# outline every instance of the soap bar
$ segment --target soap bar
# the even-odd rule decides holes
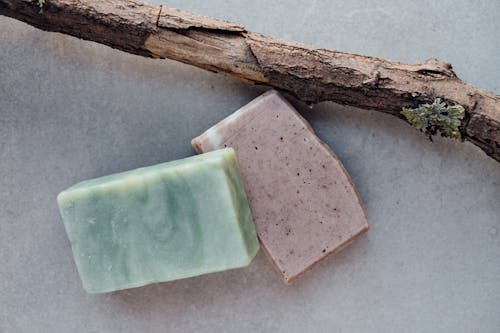
[[[85,290],[90,293],[100,293],[141,286],[151,283],[169,281],[248,265],[257,252],[259,246],[247,199],[241,179],[234,150],[228,148],[192,157],[82,182],[60,193],[57,199],[63,220],[72,248],[75,261]]]
[[[269,91],[220,122],[192,141],[193,147],[199,152],[206,152],[225,147],[231,147],[235,149],[259,237],[263,248],[286,284],[290,283],[325,257],[339,251],[369,228],[360,198],[349,175],[331,149],[317,137],[310,126],[282,96],[275,91]]]

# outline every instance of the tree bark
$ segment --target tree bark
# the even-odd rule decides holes
[[[478,146],[490,156],[500,162],[500,96],[479,89],[460,80],[453,71],[450,64],[432,59],[420,64],[406,64],[370,57],[322,49],[306,45],[284,41],[273,37],[247,31],[242,25],[206,17],[171,8],[147,4],[131,0],[47,0],[41,11],[37,0],[0,0],[0,14],[20,20],[43,30],[60,32],[104,44],[137,55],[159,58],[169,58],[214,72],[238,78],[249,83],[264,84],[289,93],[310,104],[328,101],[385,112],[401,118],[402,107],[414,107],[440,98],[449,105],[460,104],[466,109],[466,116],[459,127],[462,137]]]

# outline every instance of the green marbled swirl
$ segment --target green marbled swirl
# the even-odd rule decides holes
[[[255,255],[259,246],[233,149],[229,148],[179,160],[82,182],[59,194],[58,201],[64,224],[70,240],[76,264],[85,290],[91,293],[100,293],[189,277],[212,272],[246,266]]]

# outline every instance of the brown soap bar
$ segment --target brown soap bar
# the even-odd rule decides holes
[[[276,91],[269,91],[220,122],[192,141],[193,147],[200,153],[214,150],[225,147],[233,147],[236,152],[242,176],[259,237],[264,249],[274,266],[280,273],[285,283],[290,283],[326,256],[336,253],[357,237],[369,229],[360,198],[349,175],[331,149],[317,137],[305,119]]]

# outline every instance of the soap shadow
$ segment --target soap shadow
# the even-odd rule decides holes
[[[138,288],[114,292],[106,295],[95,296],[105,298],[109,306],[114,307],[117,311],[127,313],[131,311],[136,315],[163,316],[167,322],[171,318],[177,318],[177,320],[188,319],[200,310],[215,309],[222,312],[229,311],[234,304],[258,304],[260,311],[265,311],[267,306],[276,305],[276,300],[294,302],[310,294],[325,282],[334,280],[338,270],[342,270],[347,266],[349,272],[354,267],[363,265],[365,255],[371,245],[365,234],[335,256],[327,259],[317,265],[290,286],[285,285],[274,270],[261,250],[249,267],[205,275],[188,279],[150,285]]]
[[[271,289],[280,288],[281,283],[263,254],[260,252],[249,266],[244,268],[208,274],[187,279],[155,284],[137,288],[110,293],[107,298],[111,305],[122,310],[132,309],[139,312],[151,313],[151,311],[160,311],[169,316],[179,316],[203,307],[222,307],[244,296],[247,290],[254,290],[258,292]]]

